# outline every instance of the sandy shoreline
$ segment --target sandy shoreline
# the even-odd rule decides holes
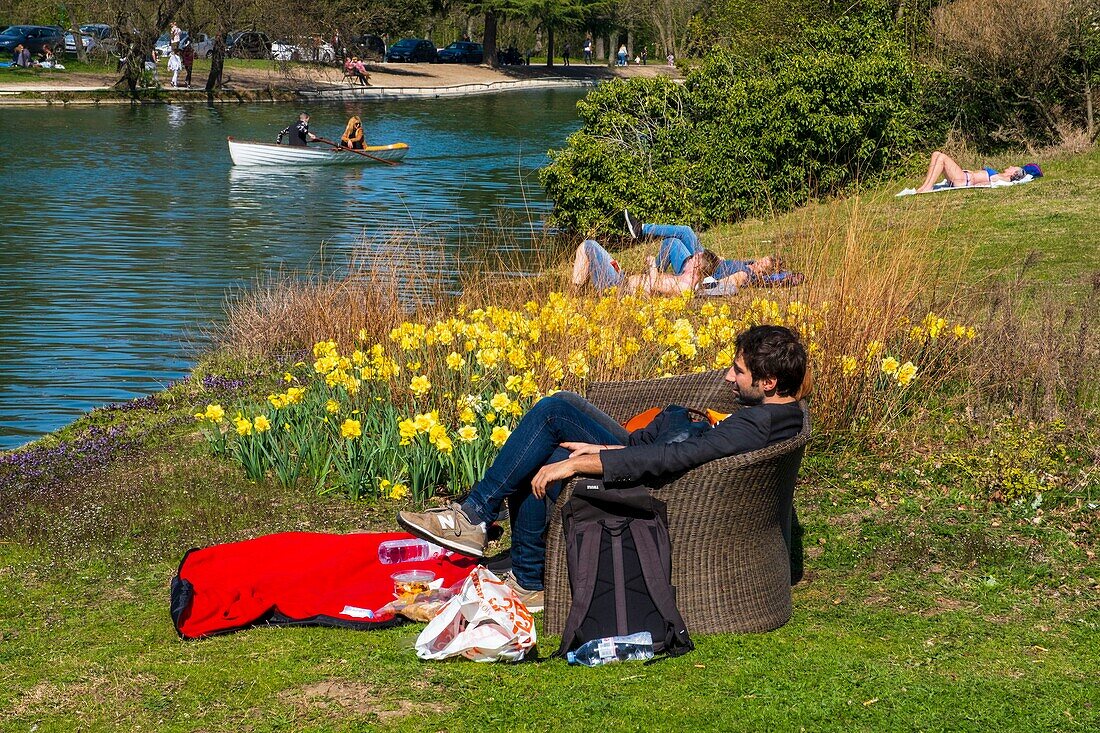
[[[484,66],[449,64],[369,64],[370,87],[347,83],[339,68],[300,64],[273,64],[268,68],[231,68],[227,70],[225,86],[212,100],[227,102],[290,101],[297,99],[388,99],[410,97],[462,96],[532,88],[593,86],[604,80],[620,77],[678,75],[677,69],[662,65],[635,66],[622,68],[594,65],[507,67],[495,69]],[[116,75],[78,72],[71,73],[43,71],[25,80],[0,80],[0,104],[74,104],[127,103],[136,101],[112,88]],[[152,90],[138,101],[157,102],[210,102],[202,88],[178,89],[162,86],[159,91]],[[205,72],[195,74],[194,82],[198,85],[205,82]],[[160,76],[163,83],[168,77],[162,69]]]

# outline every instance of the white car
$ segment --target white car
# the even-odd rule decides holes
[[[180,42],[181,46],[186,44],[189,39],[193,46],[197,58],[208,58],[212,50],[214,43],[213,39],[204,33],[199,33],[192,35],[185,31],[180,34],[181,41]],[[165,33],[158,40],[155,46],[157,53],[160,58],[165,58],[169,54],[171,44],[169,34]]]
[[[273,42],[271,47],[272,57],[278,61],[315,61],[323,63],[334,63],[336,59],[335,49],[330,43],[324,42],[316,44],[308,40],[296,42],[282,40]]]

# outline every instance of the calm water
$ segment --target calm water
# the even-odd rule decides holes
[[[408,142],[412,149],[404,164],[317,168],[286,173],[232,168],[224,138],[271,140],[294,118],[299,108],[285,105],[2,109],[0,162],[4,183],[0,212],[0,449],[11,448],[63,425],[93,407],[153,392],[187,372],[205,326],[220,318],[225,292],[269,271],[317,268],[321,262],[339,262],[360,242],[386,242],[398,232],[415,232],[468,260],[480,229],[507,224],[520,247],[543,227],[538,221],[547,208],[535,171],[579,124],[574,110],[581,91],[528,91],[463,99],[327,105],[311,108],[313,131],[337,140],[349,114],[362,115],[368,143]]]

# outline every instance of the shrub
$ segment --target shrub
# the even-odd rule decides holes
[[[794,45],[774,48],[752,62],[715,50],[681,87],[666,79],[639,79],[603,84],[578,105],[584,127],[569,138],[567,148],[554,152],[541,177],[555,206],[553,215],[558,225],[577,230],[609,229],[617,211],[628,205],[648,221],[688,222],[696,225],[735,220],[754,214],[791,208],[815,196],[841,191],[861,180],[872,180],[911,153],[932,128],[923,112],[922,80],[903,43],[890,31],[889,20],[868,12],[805,31]]]
[[[1035,142],[1052,143],[1074,134],[1072,130],[1086,128],[1089,139],[1095,136],[1094,110],[1097,67],[1100,63],[1100,8],[1094,0],[960,0],[938,6],[933,12],[933,62],[944,66],[950,83],[942,90],[954,111],[963,134],[986,147],[1003,147]]]

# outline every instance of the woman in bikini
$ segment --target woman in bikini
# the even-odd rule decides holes
[[[1017,181],[1029,174],[1038,177],[1035,173],[1018,166],[1011,166],[1000,172],[988,167],[981,170],[968,170],[961,168],[956,161],[944,153],[937,151],[932,154],[926,178],[920,187],[915,190],[918,194],[932,191],[935,185],[944,176],[951,187],[972,187],[976,186],[987,187],[996,182],[1008,182]],[[1030,164],[1027,168],[1033,167],[1038,171],[1038,165]]]

